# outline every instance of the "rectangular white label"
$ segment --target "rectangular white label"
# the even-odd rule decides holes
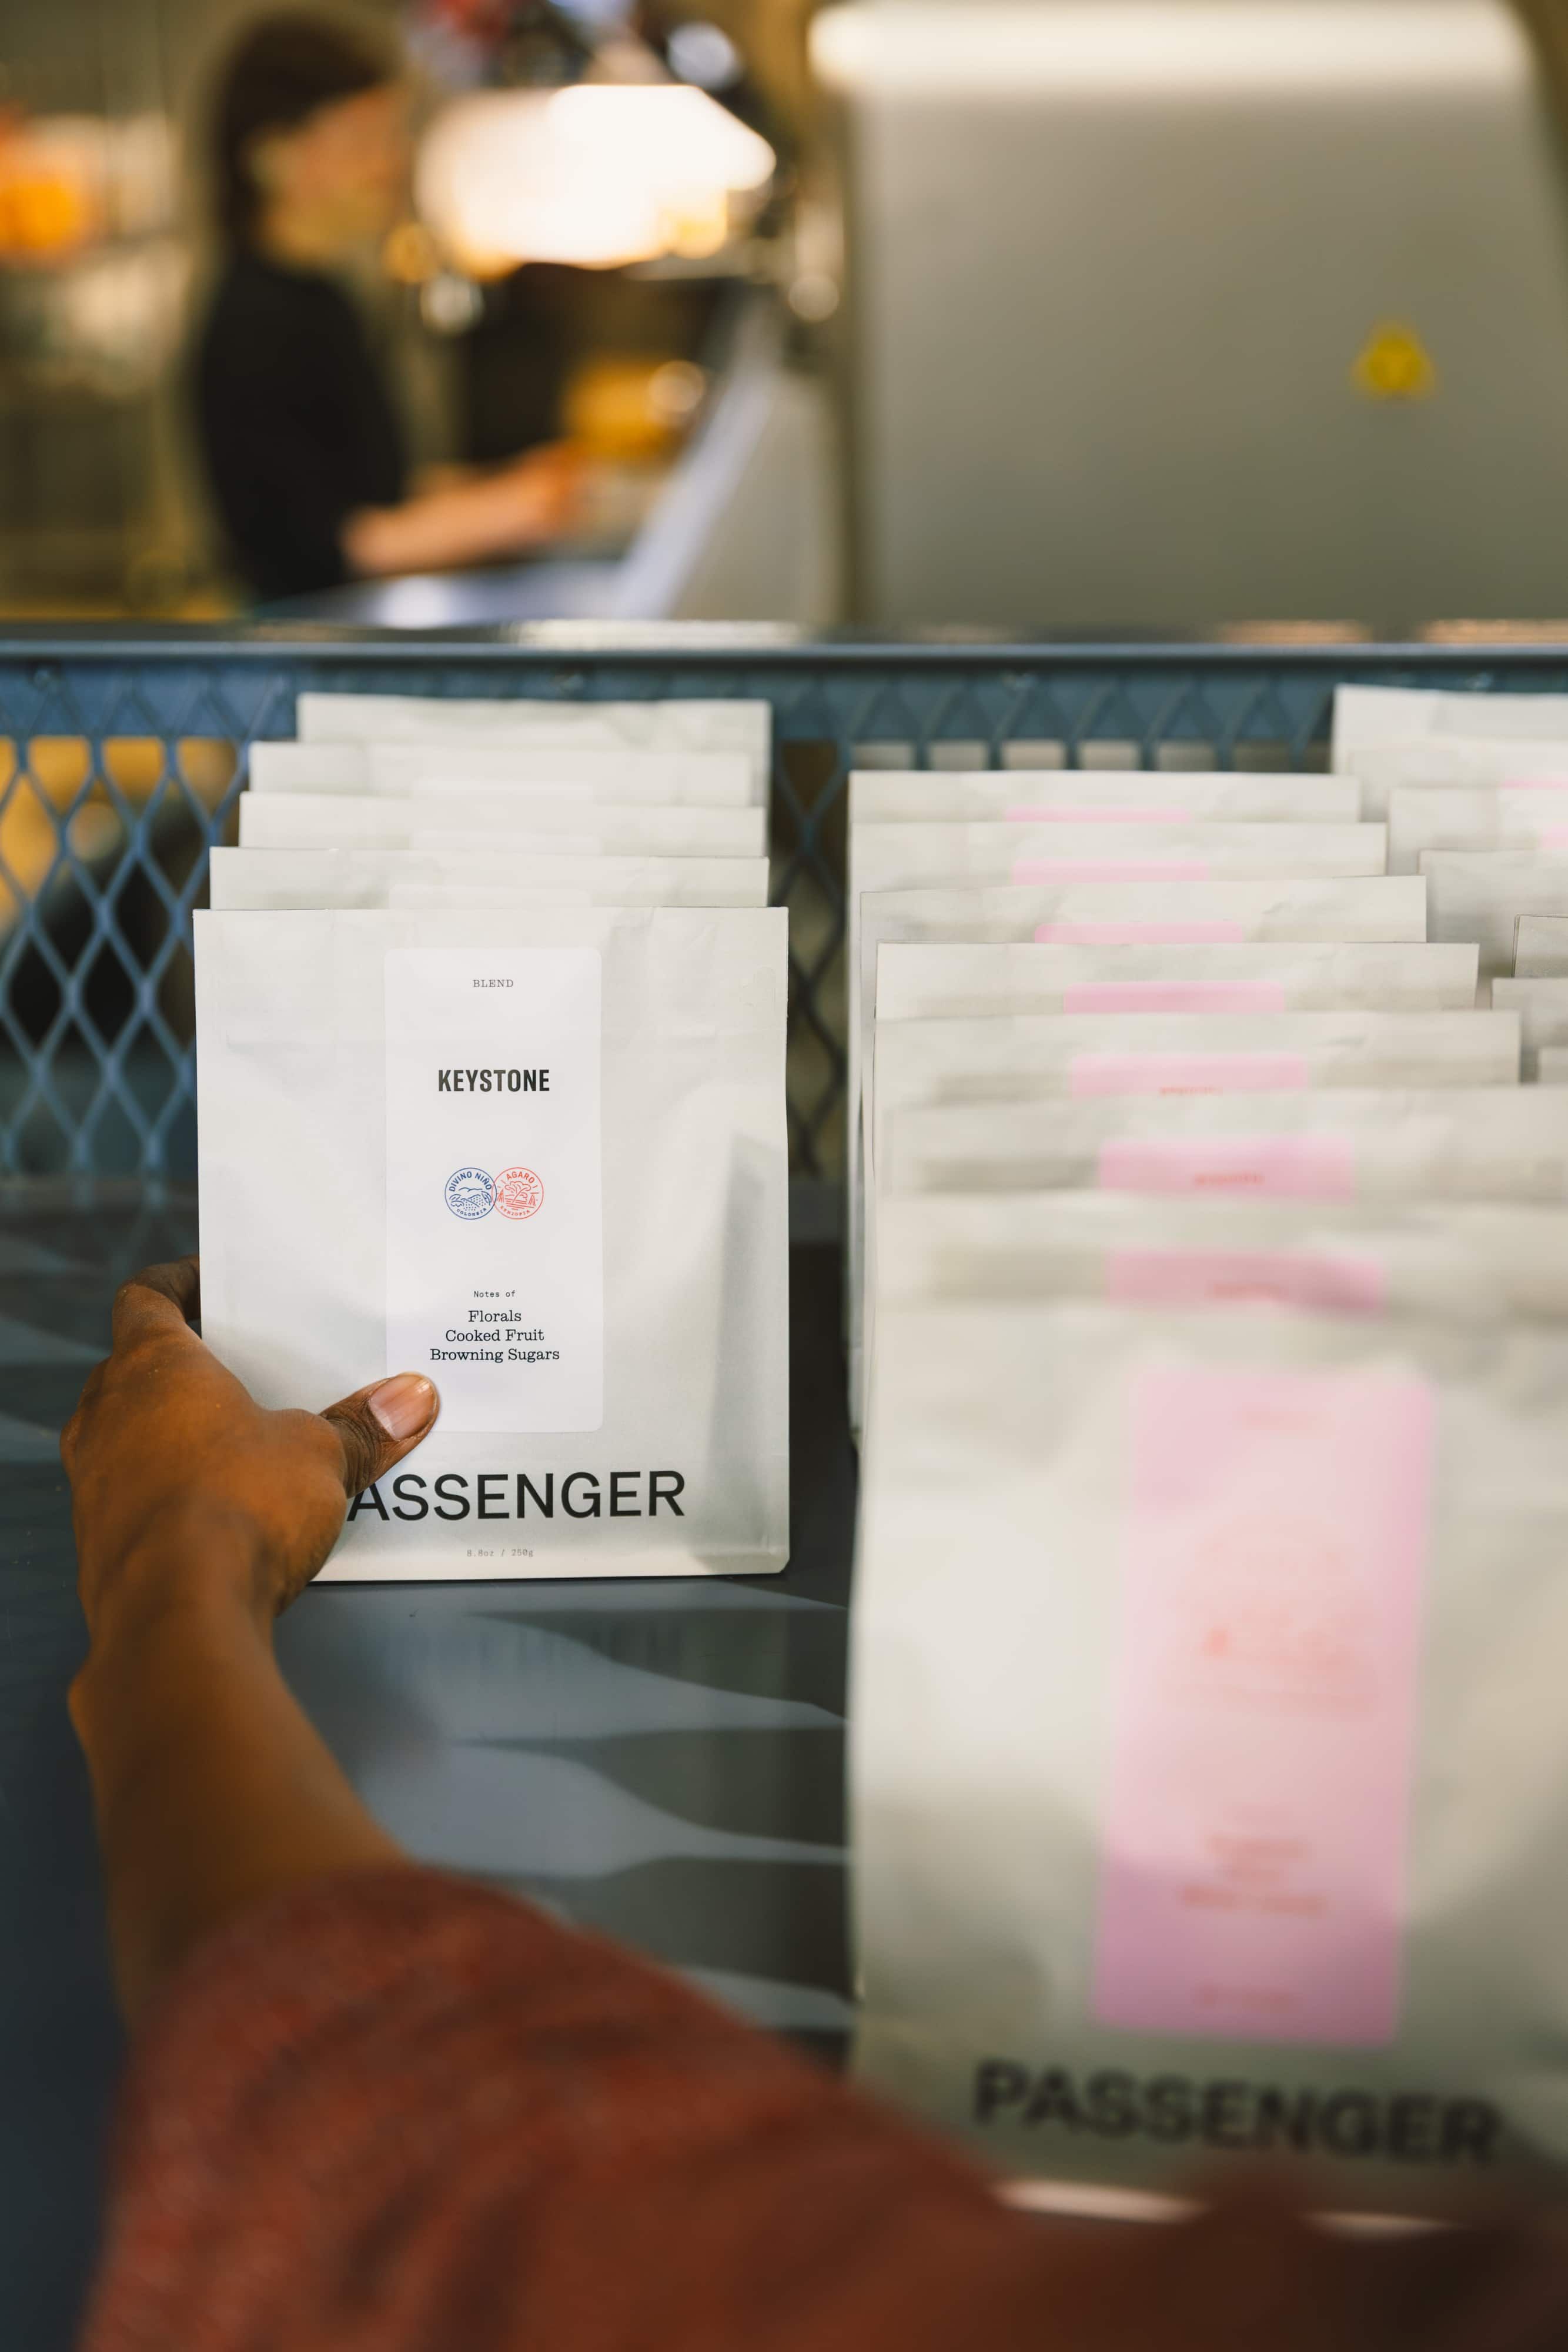
[[[389,950],[385,959],[387,1370],[425,1371],[441,1390],[443,1431],[538,1433],[596,1431],[604,1418],[601,1110],[601,954],[593,949]]]

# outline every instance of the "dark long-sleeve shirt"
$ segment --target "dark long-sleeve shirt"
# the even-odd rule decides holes
[[[260,598],[268,602],[338,586],[349,576],[340,540],[343,522],[356,509],[396,504],[405,493],[405,458],[399,427],[354,307],[345,293],[327,277],[284,268],[246,249],[233,257],[214,294],[199,347],[195,385],[199,426],[212,487],[238,565]]]

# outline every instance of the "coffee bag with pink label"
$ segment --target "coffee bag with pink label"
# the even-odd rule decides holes
[[[1327,1089],[1301,1092],[1040,1099],[1030,1103],[914,1106],[893,1112],[883,1122],[877,1167],[881,1194],[1088,1190],[1226,1201],[1391,1202],[1433,1199],[1568,1203],[1568,1102],[1540,1087],[1503,1086],[1482,1088]]]
[[[1478,953],[1474,947],[1270,941],[1241,944],[1086,947],[1030,941],[1003,943],[883,944],[878,952],[875,1001],[878,1021],[1027,1013],[1197,1013],[1260,1014],[1322,1010],[1452,1011],[1476,1008]]]
[[[873,1071],[863,1101],[866,1177],[862,1229],[863,1263],[873,1286],[881,1123],[891,1111],[908,1105],[1229,1094],[1268,1097],[1329,1087],[1488,1087],[1517,1083],[1521,1065],[1518,1013],[1485,1011],[1394,1013],[1349,1009],[1339,1013],[1007,1014],[986,1017],[877,1022]],[[859,1323],[852,1327],[852,1399],[863,1398],[867,1299],[862,1295]]]
[[[1016,824],[1181,824],[1219,822],[1358,823],[1361,816],[1360,785],[1354,778],[1279,772],[1005,770],[1001,771],[862,771],[851,774],[849,793],[850,823],[1004,821]]]
[[[873,1384],[858,1564],[851,1715],[854,1928],[862,1999],[856,2069],[877,2090],[962,2138],[1003,2175],[1164,2192],[1267,2159],[1303,2168],[1302,2193],[1340,2209],[1440,2215],[1502,2186],[1560,2181],[1568,2145],[1568,1723],[1560,1696],[1568,1630],[1568,1333],[1549,1324],[1216,1306],[1186,1310],[1002,1299],[889,1304]]]
[[[848,910],[848,1069],[846,1108],[848,1183],[846,1274],[852,1347],[858,1345],[863,1223],[862,1070],[870,1063],[879,949],[890,942],[969,943],[1031,942],[1099,950],[1254,943],[1420,943],[1427,936],[1426,884],[1418,877],[1343,878],[1243,878],[1196,883],[1068,883],[1060,886],[900,889],[852,899]]]
[[[1534,848],[1559,852],[1568,845],[1568,780],[1537,785],[1520,783],[1487,789],[1402,787],[1391,793],[1388,816],[1390,871],[1417,873],[1422,852],[1432,849]]]
[[[1568,1318],[1568,1207],[1531,1203],[1219,1200],[1041,1190],[1019,1193],[879,1195],[876,1234],[875,1309],[924,1298],[1087,1297],[1155,1308],[1261,1302],[1364,1316],[1402,1313]]]
[[[356,1500],[327,1577],[382,1580],[759,1572],[780,1569],[788,1553],[787,1171],[784,1097],[786,916],[766,909],[567,907],[529,910],[220,912],[196,918],[204,1335],[265,1403],[328,1401],[399,1370],[427,1373],[442,1393],[440,1420],[396,1475]]]

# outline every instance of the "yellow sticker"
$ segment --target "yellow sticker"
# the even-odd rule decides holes
[[[1431,397],[1437,388],[1437,366],[1416,331],[1398,322],[1378,325],[1354,364],[1352,380],[1367,398],[1379,401],[1414,401]]]

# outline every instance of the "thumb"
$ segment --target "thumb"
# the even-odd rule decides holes
[[[435,1386],[422,1374],[400,1373],[366,1388],[327,1408],[319,1417],[333,1429],[343,1449],[342,1475],[346,1494],[353,1498],[382,1477],[423,1439],[436,1419],[441,1405]]]

